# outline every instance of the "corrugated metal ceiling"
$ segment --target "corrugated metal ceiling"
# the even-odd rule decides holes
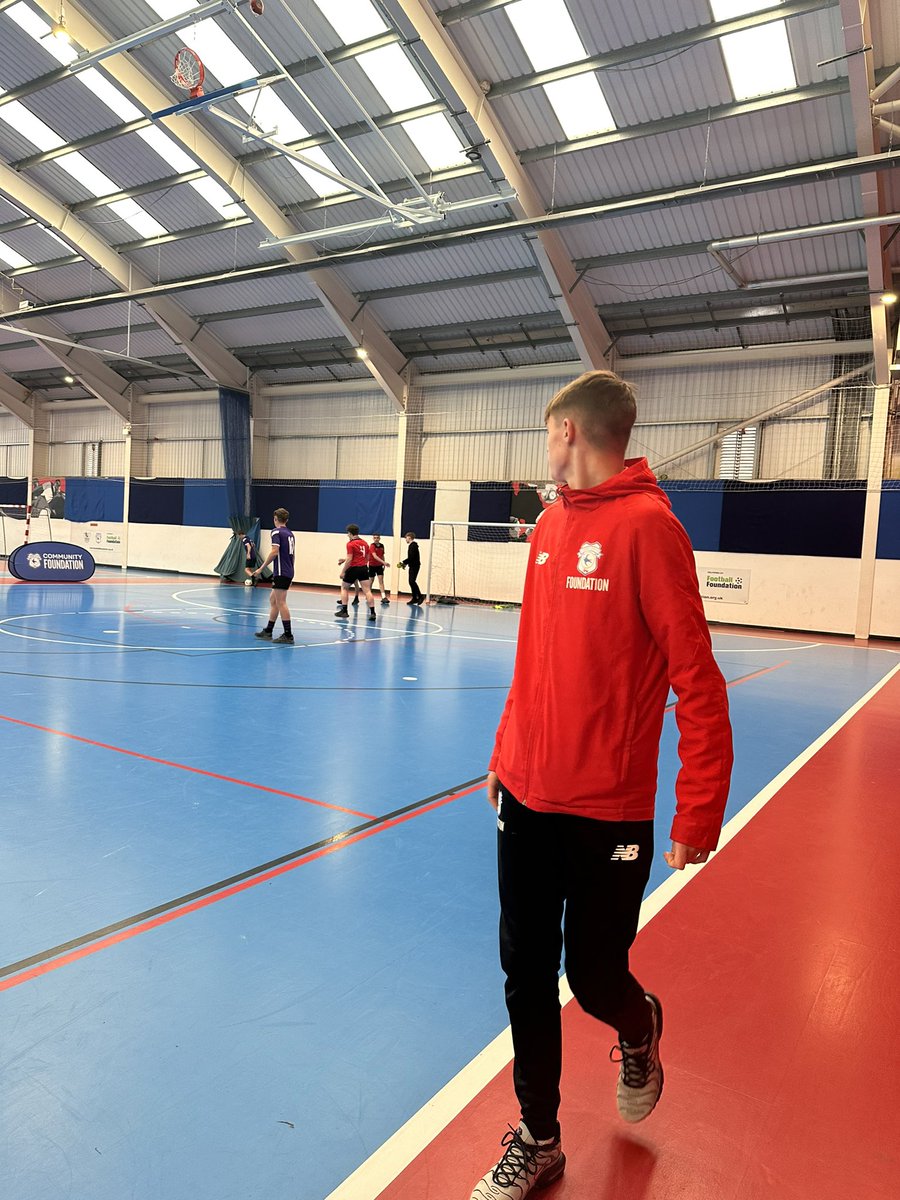
[[[719,43],[711,41],[598,73],[618,125],[628,127],[695,114],[699,124],[528,163],[525,170],[546,205],[561,208],[784,169],[794,164],[851,156],[857,149],[848,95],[826,96],[706,123],[701,113],[733,102]],[[541,314],[549,310],[551,290],[540,276],[444,289],[439,283],[536,266],[528,237],[516,234],[336,267],[337,275],[353,293],[436,283],[426,292],[372,299],[364,311],[387,328],[408,330]],[[844,180],[720,198],[567,226],[560,238],[574,260],[850,217],[860,212],[858,180]],[[256,223],[128,252],[126,258],[155,282],[286,260],[285,250],[259,248],[266,232]],[[668,0],[665,5],[635,6],[626,0],[607,0],[599,20],[596,0],[568,0],[588,55],[601,53],[710,23],[707,0]],[[671,299],[738,290],[701,254],[592,268],[587,281],[594,302],[604,306],[642,297]],[[233,166],[238,197],[245,172],[278,207],[293,208],[298,231],[364,220],[380,210],[363,199],[298,211],[316,195],[288,161],[272,158]],[[505,80],[532,70],[506,12],[502,8],[448,27],[476,79]],[[862,242],[856,234],[761,247],[740,261],[748,276],[764,278],[859,269]],[[299,340],[347,343],[348,332],[325,308],[212,322],[209,331],[228,345],[276,345]],[[316,299],[315,278],[299,273],[179,293],[176,303],[199,314]],[[846,64],[816,65],[844,50],[839,8],[835,5],[789,20],[789,34],[799,86],[843,78]],[[119,119],[74,78],[28,96],[26,106],[70,140],[114,127]],[[84,156],[123,189],[165,178],[174,169],[134,133],[87,148]],[[563,140],[563,131],[542,89],[534,88],[494,100],[495,110],[520,152]],[[0,12],[0,89],[37,79],[57,65],[51,56]],[[193,229],[221,218],[193,188],[183,185],[139,196],[136,203],[172,231]],[[27,294],[38,300],[66,299],[118,287],[86,262],[20,277]],[[194,43],[202,56],[203,29],[147,43],[129,54],[174,101],[183,96],[168,79],[177,46]],[[289,63],[309,58],[313,49],[284,8],[273,3],[252,27]],[[299,81],[334,126],[359,122],[360,111],[329,70],[311,71]],[[115,38],[157,22],[145,0],[96,0],[88,14]],[[872,12],[876,62],[892,67],[900,57],[900,18],[896,4],[880,0]],[[80,222],[112,245],[136,241],[137,232],[107,207],[85,209],[70,223],[74,235]],[[23,177],[65,205],[89,196],[56,162],[29,169]],[[401,177],[401,167],[382,139],[366,132],[350,142],[374,178],[385,181]],[[32,261],[60,257],[67,251],[36,227],[4,235],[9,246]],[[649,353],[698,343],[740,345],[734,331],[690,331],[648,338]],[[203,112],[178,127],[189,138],[194,123],[238,157],[258,148]],[[66,329],[116,328],[127,320],[127,306],[117,304],[59,318]],[[490,351],[492,362],[571,361],[572,344]],[[357,63],[348,60],[337,70],[376,117],[386,108]],[[270,66],[239,18],[228,13],[217,20],[262,73]],[[487,365],[484,353],[463,351],[416,359],[422,369],[465,369]],[[442,226],[412,230],[412,236],[486,223],[506,216],[503,206],[451,215]],[[433,185],[452,201],[482,194],[493,185],[483,172]],[[411,236],[383,228],[314,244],[320,253]],[[0,120],[0,159],[8,163],[32,153],[35,147]],[[302,6],[301,16],[325,50],[341,44],[314,4]],[[426,172],[426,165],[402,128],[392,127],[385,135],[412,171]],[[286,82],[276,92],[309,130],[320,131],[323,123]],[[801,323],[748,326],[743,340],[790,340]],[[149,357],[180,353],[167,335],[141,334]],[[295,378],[334,378],[331,368],[303,368]],[[0,224],[20,216],[15,204],[0,200]],[[887,202],[897,209],[900,187],[886,174]],[[365,378],[365,367],[351,363],[333,370]],[[475,141],[473,118],[466,114],[460,136]],[[328,148],[337,165],[350,166],[338,148]],[[483,166],[495,167],[489,148]],[[153,320],[140,308],[140,323]],[[892,249],[900,262],[900,238]]]

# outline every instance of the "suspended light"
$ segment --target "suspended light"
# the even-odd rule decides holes
[[[883,305],[888,306],[895,304],[898,298],[896,294],[891,292],[887,292],[881,295],[881,301]]]
[[[51,27],[51,35],[60,42],[68,43],[72,40],[66,23],[64,9],[61,3],[58,17]]]
[[[355,349],[355,353],[358,358],[364,360],[369,358],[368,351],[364,347],[360,346]]]
[[[63,382],[66,384],[74,384],[75,380],[73,376],[68,374],[63,377]]]

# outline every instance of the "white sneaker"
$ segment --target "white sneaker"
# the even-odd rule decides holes
[[[636,1123],[645,1119],[655,1107],[663,1090],[664,1074],[659,1054],[659,1046],[663,1025],[662,1007],[657,997],[647,992],[646,998],[652,1012],[652,1028],[647,1040],[640,1045],[632,1046],[624,1041],[610,1051],[610,1060],[621,1063],[617,1087],[617,1106],[620,1116],[629,1123]],[[622,1057],[615,1058],[616,1049]]]
[[[469,1200],[522,1200],[529,1192],[547,1187],[562,1175],[566,1161],[558,1138],[536,1143],[523,1121],[516,1130],[511,1127],[500,1143],[506,1148],[501,1160],[476,1184]]]

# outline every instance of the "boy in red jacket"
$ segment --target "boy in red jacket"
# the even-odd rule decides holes
[[[713,658],[690,542],[645,461],[623,458],[637,410],[632,389],[610,371],[591,371],[565,387],[550,401],[545,414],[550,477],[561,485],[558,500],[541,515],[531,540],[514,675],[490,764],[487,796],[497,811],[501,962],[514,1045],[514,1080],[522,1120],[503,1137],[504,1155],[475,1187],[470,1200],[518,1200],[558,1178],[565,1168],[558,1121],[561,1042],[558,973],[564,944],[568,982],[583,1010],[617,1030],[617,1108],[623,1119],[634,1124],[651,1114],[663,1089],[663,1071],[659,1054],[663,1006],[629,972],[629,955],[651,866],[658,751],[669,687],[675,692],[681,766],[676,785],[676,810],[666,862],[675,870],[706,861],[720,833],[733,761],[725,682]]]

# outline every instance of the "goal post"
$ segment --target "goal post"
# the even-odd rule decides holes
[[[45,509],[36,514],[30,512],[30,505],[1,504],[0,509],[0,558],[8,558],[12,551],[29,541],[53,540],[53,527],[49,509]]]
[[[534,526],[512,520],[505,522],[447,522],[435,521],[431,522],[426,592],[426,602],[441,604],[473,603],[515,605],[521,604],[528,558],[528,545]]]

